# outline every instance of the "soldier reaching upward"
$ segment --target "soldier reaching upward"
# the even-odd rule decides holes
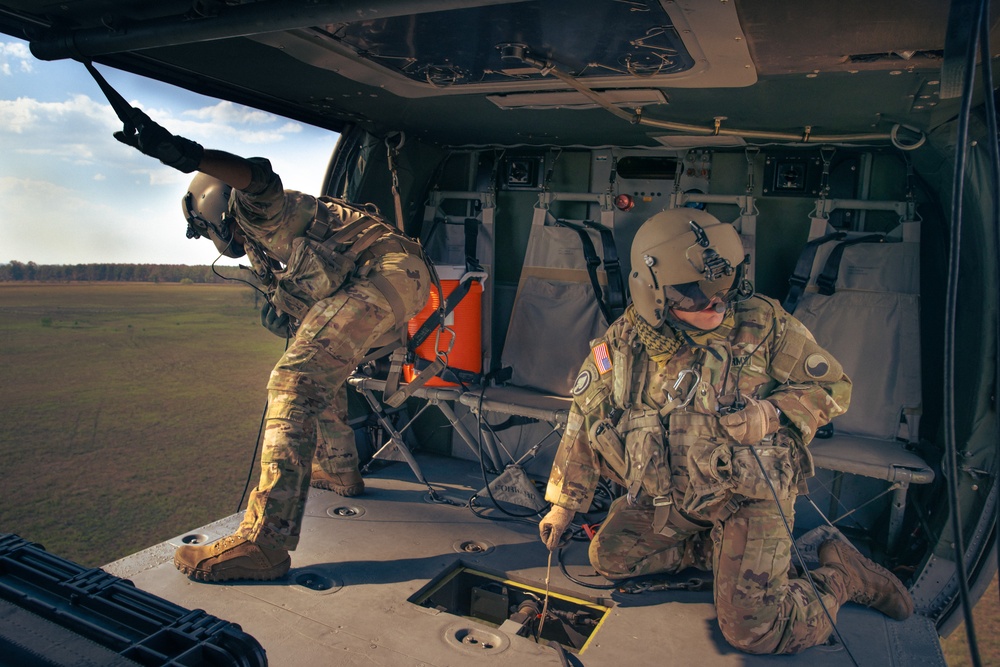
[[[290,569],[290,552],[297,544],[311,475],[320,476],[319,483],[348,496],[361,492],[363,483],[357,471],[353,444],[335,443],[352,436],[344,421],[343,389],[348,377],[374,343],[399,331],[426,304],[432,279],[420,246],[365,209],[338,200],[285,190],[266,159],[241,157],[204,148],[187,139],[173,135],[137,110],[130,125],[115,135],[119,140],[185,173],[198,171],[184,202],[191,237],[208,236],[222,253],[234,258],[247,255],[275,310],[265,315],[264,324],[281,331],[280,314],[290,314],[298,323],[287,349],[270,375],[260,480],[251,495],[244,518],[236,532],[209,545],[178,547],[174,557],[175,567],[195,579],[209,581],[240,579],[268,580],[281,577]],[[331,461],[328,471],[312,471],[318,441],[321,452]]]
[[[901,621],[911,614],[914,606],[907,590],[896,577],[842,541],[826,541],[819,549],[821,567],[810,572],[816,586],[790,572],[792,504],[813,470],[807,447],[819,428],[848,408],[852,384],[835,358],[817,344],[807,329],[771,299],[755,295],[742,274],[745,254],[737,231],[703,211],[684,208],[661,212],[642,225],[632,243],[630,285],[633,303],[594,345],[573,387],[574,404],[550,474],[546,497],[554,506],[540,524],[541,539],[554,550],[577,510],[588,508],[602,474],[621,485],[627,493],[615,501],[590,546],[590,563],[604,576],[615,579],[695,568],[714,571],[714,598],[722,633],[733,646],[750,653],[793,653],[825,642],[833,629],[829,620],[846,601],[861,602]]]

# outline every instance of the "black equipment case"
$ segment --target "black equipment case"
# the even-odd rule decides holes
[[[12,534],[0,534],[0,665],[82,666],[86,665],[195,667],[200,666],[264,667],[267,663],[265,651],[257,641],[235,624],[217,618],[201,610],[189,610],[139,589],[130,581],[109,574],[98,568],[87,568],[49,553],[42,547]]]

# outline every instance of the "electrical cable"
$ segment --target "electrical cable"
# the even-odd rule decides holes
[[[589,589],[600,590],[613,590],[620,584],[613,582],[606,585],[592,584],[582,581],[569,574],[564,561],[564,555],[566,548],[571,542],[578,541],[584,541],[571,535],[570,539],[558,548],[557,560],[559,565],[560,570],[565,577],[570,581],[578,585]],[[581,529],[575,529],[575,532]]]
[[[264,406],[262,412],[258,432],[255,441],[255,446],[250,460],[250,464],[247,477],[237,506],[233,513],[239,513],[243,508],[243,503],[246,498],[255,468],[255,464],[258,450],[260,446],[269,401],[265,400]]]
[[[806,579],[809,583],[815,596],[832,628],[833,632],[845,649],[855,666],[859,664],[841,635],[834,619],[826,605],[810,573],[806,563],[797,546],[790,526],[772,483],[754,446],[750,444],[749,448],[755,459],[774,500],[793,551]],[[770,302],[765,301],[772,309],[772,320],[770,328],[761,341],[748,356],[751,358],[772,333],[777,319],[777,311]],[[745,365],[738,367],[737,373],[734,379],[736,388],[736,402],[741,402],[738,383],[742,371]]]
[[[808,581],[817,600],[832,628],[833,632],[847,653],[855,667],[860,667],[858,662],[840,633],[835,621],[825,603],[808,568],[806,567],[804,558],[801,554],[795,542],[792,531],[771,480],[767,474],[762,461],[753,444],[748,447],[759,467],[761,474],[767,485],[775,502],[784,527],[797,560],[802,566],[804,577]]]
[[[488,479],[484,456],[483,429],[485,422],[482,411],[482,404],[484,399],[486,388],[486,383],[484,382],[479,394],[479,398],[477,408],[478,444],[480,468],[486,491],[494,505],[498,510],[504,514],[517,519],[524,519],[541,515],[542,510],[535,511],[525,514],[515,513],[503,508],[494,496]],[[475,496],[474,495],[469,502],[470,510]]]
[[[257,435],[255,441],[255,446],[250,460],[250,464],[246,481],[237,507],[235,512],[240,512],[243,507],[243,503],[246,498],[255,468],[257,453],[261,445],[263,431],[269,402],[266,398],[262,412]],[[290,339],[290,335],[285,337],[285,351],[287,351]]]
[[[962,73],[961,99],[955,146],[955,166],[952,185],[951,224],[946,285],[943,380],[944,404],[943,420],[947,469],[946,479],[949,499],[949,519],[952,524],[956,574],[972,664],[976,667],[981,665],[969,596],[964,537],[960,520],[959,503],[956,421],[955,412],[956,330],[958,289],[961,249],[963,202],[969,128],[977,51],[981,23],[989,2],[983,0],[973,19],[973,38],[969,41]],[[985,69],[991,65],[988,61],[983,63]]]
[[[1000,149],[995,95],[990,48],[990,33],[988,21],[990,3],[986,1],[980,26],[980,58],[982,66],[982,82],[984,94],[984,106],[986,110],[988,145],[991,168],[992,186],[989,190],[992,194],[992,217],[994,241],[994,257],[1000,258],[1000,203],[996,200],[1000,195]],[[1000,321],[994,331],[995,341],[995,358],[994,397],[1000,397]],[[996,530],[1000,522],[1000,503],[994,507],[994,533],[996,540],[996,551],[1000,554],[1000,530]],[[994,465],[993,480],[994,488],[1000,481],[1000,474]],[[1000,461],[1000,437],[996,440],[995,461]],[[1000,280],[994,279],[994,285],[1000,284]]]
[[[268,406],[268,400],[265,400],[264,406],[262,412],[258,430],[247,476],[235,513],[241,512],[243,504],[251,483],[258,451],[260,447]],[[250,286],[258,292],[266,297],[266,293],[261,290],[254,284],[242,279],[226,277],[217,271],[216,266],[217,262],[224,255],[221,252],[212,263],[211,266],[213,273],[224,280],[231,281],[241,282]],[[285,340],[285,351],[287,351],[290,340],[290,335],[286,335]]]

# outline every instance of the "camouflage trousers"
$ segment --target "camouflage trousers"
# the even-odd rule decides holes
[[[331,475],[350,472],[358,469],[359,459],[353,429],[347,424],[348,412],[346,385],[334,393],[333,402],[318,416],[317,427],[317,439],[314,463]]]
[[[612,579],[660,573],[674,573],[689,567],[714,571],[714,598],[718,619],[723,635],[731,645],[746,652],[759,654],[794,653],[825,642],[833,628],[807,579],[799,578],[791,566],[791,542],[773,500],[751,501],[725,520],[685,538],[668,537],[653,530],[654,509],[649,498],[641,498],[631,507],[624,497],[616,500],[590,546],[590,560],[595,569]],[[814,581],[834,622],[841,601],[846,599],[835,576],[826,576],[825,567],[814,572]],[[791,526],[793,518],[794,495],[781,505]]]
[[[348,377],[375,342],[385,334],[403,325],[423,308],[429,295],[430,281],[426,265],[419,257],[402,253],[389,253],[379,258],[373,270],[383,276],[397,291],[405,311],[401,323],[396,321],[387,298],[368,279],[352,279],[331,296],[312,306],[286,351],[270,375],[259,483],[251,493],[243,520],[236,533],[264,547],[292,550],[297,546],[308,493],[312,462],[318,449],[323,453],[332,473],[348,463],[344,456],[338,462],[337,449],[345,446],[349,428],[344,419],[344,404],[336,405],[340,395],[346,403],[345,383]],[[351,446],[352,465],[356,465],[356,453]]]

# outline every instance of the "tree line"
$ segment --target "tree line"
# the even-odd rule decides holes
[[[237,267],[229,266],[179,265],[157,264],[128,264],[106,263],[63,265],[42,265],[31,262],[12,261],[6,264],[0,264],[0,282],[29,281],[50,282],[100,281],[165,282],[220,283],[232,278],[251,279],[253,274]]]

